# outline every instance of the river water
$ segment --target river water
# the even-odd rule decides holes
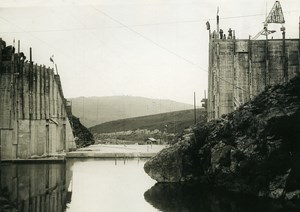
[[[158,211],[144,199],[144,193],[155,184],[155,181],[153,180],[144,172],[143,167],[145,160],[140,160],[136,159],[128,160],[99,160],[69,161],[69,165],[72,172],[72,181],[70,185],[72,189],[72,201],[67,206],[67,211],[70,212],[76,211],[80,212],[85,211],[112,211],[110,212],[125,211],[131,212],[136,211]]]
[[[275,211],[300,211],[299,204],[295,204],[291,202],[287,203],[280,201],[258,199],[253,197],[239,195],[194,185],[166,184],[158,184],[153,180],[144,172],[143,167],[145,160],[137,159],[86,160],[69,160],[65,163],[15,164],[1,164],[0,185],[1,185],[0,196],[0,211],[26,211],[30,212],[34,211],[57,212],[63,211],[70,212],[138,212],[156,211],[175,212],[179,211],[190,212],[198,211],[203,212],[248,212],[253,211],[258,212]]]

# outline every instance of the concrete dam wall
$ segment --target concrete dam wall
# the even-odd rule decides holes
[[[209,52],[209,71],[208,104],[208,116],[209,120],[215,119],[221,117],[221,115],[229,113],[233,111],[238,107],[251,99],[263,91],[267,86],[286,82],[293,77],[299,72],[299,39],[275,39],[265,40],[235,39],[235,37],[228,39],[220,39],[217,32],[210,33]]]
[[[26,159],[36,156],[50,156],[61,152],[68,151],[75,146],[72,129],[66,111],[66,101],[63,94],[59,75],[54,73],[55,70],[34,64],[32,63],[31,54],[29,62],[25,62],[26,58],[23,53],[14,54],[14,48],[10,46],[6,47],[5,42],[1,40],[0,61],[0,132],[1,160]]]

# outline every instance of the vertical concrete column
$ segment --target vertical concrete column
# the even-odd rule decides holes
[[[29,75],[28,79],[29,83],[28,82],[29,94],[29,155],[33,155],[35,151],[35,143],[33,129],[33,122],[34,106],[33,102],[34,104],[34,78],[33,69],[32,52],[32,48],[30,48],[30,56],[29,71]]]
[[[52,103],[51,101],[52,105],[52,117],[56,117],[56,85],[54,77],[54,70],[52,69],[51,71],[52,75],[51,73],[52,81]]]
[[[54,113],[55,111],[54,116],[55,117],[59,118],[57,117],[59,117],[58,112],[59,114],[58,110],[59,112],[58,107],[59,109],[58,104],[58,88],[57,81],[55,79],[55,75],[54,77],[54,104],[55,102],[54,109]]]
[[[45,147],[45,151],[46,155],[49,155],[50,153],[50,149],[49,144],[50,140],[50,136],[49,123],[49,119],[46,119],[46,127],[45,125],[46,129],[46,138]]]
[[[217,41],[216,43],[217,38],[215,37],[213,41],[213,47],[212,51],[213,57],[213,63],[212,78],[212,87],[213,97],[212,95],[213,101],[213,118],[214,120],[217,116],[217,106],[216,108],[217,100]]]
[[[41,110],[40,103],[41,96],[40,85],[40,81],[41,75],[40,70],[40,66],[35,65],[37,66],[35,66],[36,70],[36,119],[39,120],[41,119],[41,113],[40,108]]]
[[[35,120],[37,116],[36,113],[36,99],[37,97],[36,88],[37,90],[36,85],[36,80],[37,82],[36,75],[36,66],[34,65],[32,65],[32,119]]]
[[[17,103],[17,72],[17,59],[13,54],[12,58],[13,57],[11,65],[12,69],[12,81],[11,86],[12,90],[11,94],[12,104],[12,119],[15,120],[16,120]]]
[[[266,57],[265,62],[266,62],[265,77],[265,87],[266,87],[270,84],[269,67],[269,48],[268,44],[269,46],[268,42],[269,44],[268,40],[268,36],[266,34],[265,49],[265,53]]]
[[[43,67],[41,65],[40,68],[40,93],[41,91],[40,100],[40,115],[41,119],[46,119],[45,112],[45,71]]]
[[[236,43],[234,38],[234,46],[233,63],[233,74],[232,87],[233,91],[232,102],[232,106],[235,111],[239,105],[237,103],[239,99],[238,96],[239,96],[238,94],[239,92],[237,88],[240,86],[239,83],[239,81],[237,79],[238,75],[237,77],[238,60],[238,53],[236,51]]]
[[[29,65],[27,62],[25,65],[24,63],[24,68],[23,89],[24,87],[23,92],[24,106],[24,119],[30,120],[29,119],[30,109],[30,103],[29,98],[30,100],[29,82]]]
[[[49,117],[50,119],[53,115],[53,111],[54,109],[53,104],[54,106],[53,97],[53,78],[52,74],[53,74],[51,69],[49,68],[48,67],[49,79]]]
[[[219,118],[219,112],[220,112],[219,110],[220,106],[219,108],[220,102],[220,91],[219,93],[220,89],[220,59],[219,52],[220,54],[220,49],[219,38],[218,41],[216,45],[216,56],[217,60],[216,77],[216,85],[215,83],[216,89],[216,102],[215,100],[216,110],[215,108],[216,117],[214,118]]]
[[[60,102],[61,96],[60,98],[59,86],[57,82],[56,83],[56,88],[57,86],[56,93],[56,110],[57,118],[58,118],[62,117],[59,115],[61,115],[60,110],[61,112],[60,107],[61,109],[60,104],[61,106]]]
[[[251,38],[249,35],[248,48],[248,59],[249,73],[248,71],[249,77],[248,76],[249,81],[248,88],[249,96],[249,100],[253,99],[252,98],[253,92],[253,84],[252,80],[253,82],[252,67],[252,45]]]
[[[18,111],[18,122],[21,118],[22,120],[22,75],[21,62],[19,58],[18,60],[18,89],[17,93],[18,93],[17,99]]]
[[[48,119],[50,118],[50,107],[49,103],[50,93],[50,83],[49,70],[44,67],[45,73],[45,118]]]
[[[19,113],[20,105],[20,98],[19,94],[20,80],[20,68],[19,47],[19,40],[18,42],[18,53],[16,63],[16,77],[15,88],[16,94],[15,99],[16,105],[15,110],[16,108],[15,125],[15,144],[16,144],[15,148],[16,154],[15,153],[15,158],[18,158],[18,154],[19,136],[19,127],[20,111]]]
[[[33,98],[34,94],[33,85],[33,69],[32,54],[32,50],[30,47],[30,57],[29,72],[29,76],[28,78],[29,82],[29,86],[28,84],[29,88],[29,119],[32,120],[33,116]]]
[[[63,118],[63,150],[66,151],[67,151],[67,141],[66,126],[66,118]]]
[[[287,83],[288,81],[288,68],[286,64],[286,49],[285,34],[285,28],[283,27],[281,28],[282,32],[282,63],[283,73],[284,79],[284,83]]]
[[[209,29],[209,58],[208,65],[209,63],[208,70],[208,93],[207,110],[208,120],[209,120],[213,119],[212,114],[212,85],[211,87],[212,81],[212,74],[213,76],[212,69],[212,41],[211,31]]]
[[[25,73],[26,68],[25,67],[26,65],[23,60],[20,64],[20,69],[21,83],[20,88],[21,86],[20,98],[21,96],[21,109],[22,119],[25,119],[25,85],[26,71]]]

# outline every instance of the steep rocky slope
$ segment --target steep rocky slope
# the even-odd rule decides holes
[[[296,199],[300,199],[300,77],[298,76],[285,85],[279,85],[269,88],[264,92],[252,101],[242,106],[236,111],[224,116],[218,120],[209,122],[204,125],[196,127],[189,132],[183,135],[181,140],[173,146],[160,152],[160,153],[145,164],[144,169],[151,177],[159,182],[171,182],[194,181],[218,187],[222,187],[227,190],[274,198]]]
[[[69,114],[68,116],[72,126],[73,132],[75,139],[76,147],[78,148],[88,146],[94,144],[95,142],[93,135],[85,126],[81,124],[80,120],[76,116]]]

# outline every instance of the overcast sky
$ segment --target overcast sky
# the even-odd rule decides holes
[[[13,45],[13,39],[21,40],[21,48],[24,53],[29,56],[29,47],[33,47],[33,58],[34,62],[52,67],[49,57],[53,55],[61,77],[65,97],[128,95],[155,98],[169,99],[193,104],[193,91],[197,93],[198,101],[202,98],[207,87],[208,45],[208,33],[206,29],[205,22],[209,20],[213,29],[215,29],[215,18],[218,5],[221,27],[226,33],[229,27],[236,30],[236,37],[241,38],[248,38],[249,34],[253,36],[262,29],[266,11],[269,12],[275,1],[251,0],[139,0],[53,0],[49,1],[41,0],[0,0],[0,35],[9,45]],[[298,28],[300,12],[300,0],[282,0],[281,3],[286,21],[287,38],[298,38],[299,32]],[[280,26],[269,26],[278,30]],[[274,37],[282,35],[278,33]]]

